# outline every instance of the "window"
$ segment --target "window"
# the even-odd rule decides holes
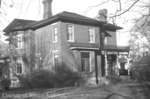
[[[90,72],[90,59],[89,52],[81,52],[81,71],[84,72]]]
[[[70,42],[74,42],[74,26],[72,25],[68,25],[67,30],[67,40]]]
[[[93,28],[89,28],[89,39],[90,43],[95,43],[95,29]]]
[[[106,38],[105,36],[104,42],[105,46],[107,44],[108,40],[107,36]]]
[[[59,56],[59,51],[61,50],[53,50],[53,56],[54,54],[53,60],[54,58],[53,63],[53,65],[56,66],[58,66],[59,62],[58,60]]]
[[[23,72],[23,62],[22,57],[18,57],[16,61],[16,73],[18,74],[22,74]]]
[[[23,34],[19,34],[18,36],[17,34],[17,48],[23,48],[24,47],[23,38]]]
[[[55,42],[55,44],[58,40],[58,29],[55,27],[53,30],[53,42]]]
[[[21,74],[22,72],[22,64],[21,63],[17,63],[17,65],[16,70],[17,74]]]

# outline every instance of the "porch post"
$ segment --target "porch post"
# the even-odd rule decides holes
[[[104,54],[105,60],[105,76],[108,76],[108,70],[107,57],[107,52],[105,50],[105,56]]]
[[[97,52],[95,50],[95,72],[96,84],[98,84],[99,83],[98,78],[98,71],[97,58]]]
[[[117,61],[116,70],[116,74],[119,75],[119,52],[117,52]]]

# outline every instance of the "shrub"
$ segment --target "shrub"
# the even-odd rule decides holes
[[[150,81],[150,56],[148,55],[144,56],[140,59],[140,60],[133,63],[131,67],[130,74],[132,79],[135,79],[139,81]]]
[[[34,88],[53,88],[54,87],[53,74],[50,72],[46,70],[37,70],[39,71],[35,71],[29,74],[20,76],[18,77],[21,85],[21,87],[29,89]]]
[[[148,66],[135,66],[137,67],[133,67],[130,72],[131,78],[134,79],[138,80],[139,81],[150,81],[150,67]]]
[[[72,70],[69,68],[64,64],[60,66],[57,66],[56,70],[55,68],[55,75],[56,87],[60,87],[69,86],[80,85],[78,84],[84,81],[84,80],[80,73],[77,72]]]
[[[35,71],[31,73],[26,75],[18,76],[21,86],[21,87],[29,89],[34,88],[48,88],[59,87],[74,86],[76,84],[77,84],[83,80],[83,78],[79,73],[74,71],[70,69],[66,66],[64,65],[60,65],[55,68],[55,72],[52,72],[48,70],[41,70]]]
[[[8,90],[11,83],[10,79],[8,78],[3,78],[1,81],[2,88],[5,90]]]

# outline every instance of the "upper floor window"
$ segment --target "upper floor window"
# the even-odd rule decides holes
[[[105,44],[107,44],[108,40],[107,36],[106,38],[105,36],[104,43]]]
[[[17,48],[23,48],[24,46],[23,38],[23,34],[18,34],[17,37]]]
[[[74,26],[72,25],[68,25],[67,30],[67,40],[71,42],[74,42]]]
[[[58,28],[55,27],[53,30],[53,42],[57,42],[58,40]]]
[[[95,29],[93,28],[89,28],[89,39],[90,43],[95,43]]]

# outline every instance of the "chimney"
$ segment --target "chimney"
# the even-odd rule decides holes
[[[52,1],[54,0],[43,0],[43,5],[44,7],[43,11],[44,9],[43,14],[43,18],[46,19],[52,16]]]
[[[100,21],[107,22],[107,9],[103,9],[99,10],[97,19]]]

